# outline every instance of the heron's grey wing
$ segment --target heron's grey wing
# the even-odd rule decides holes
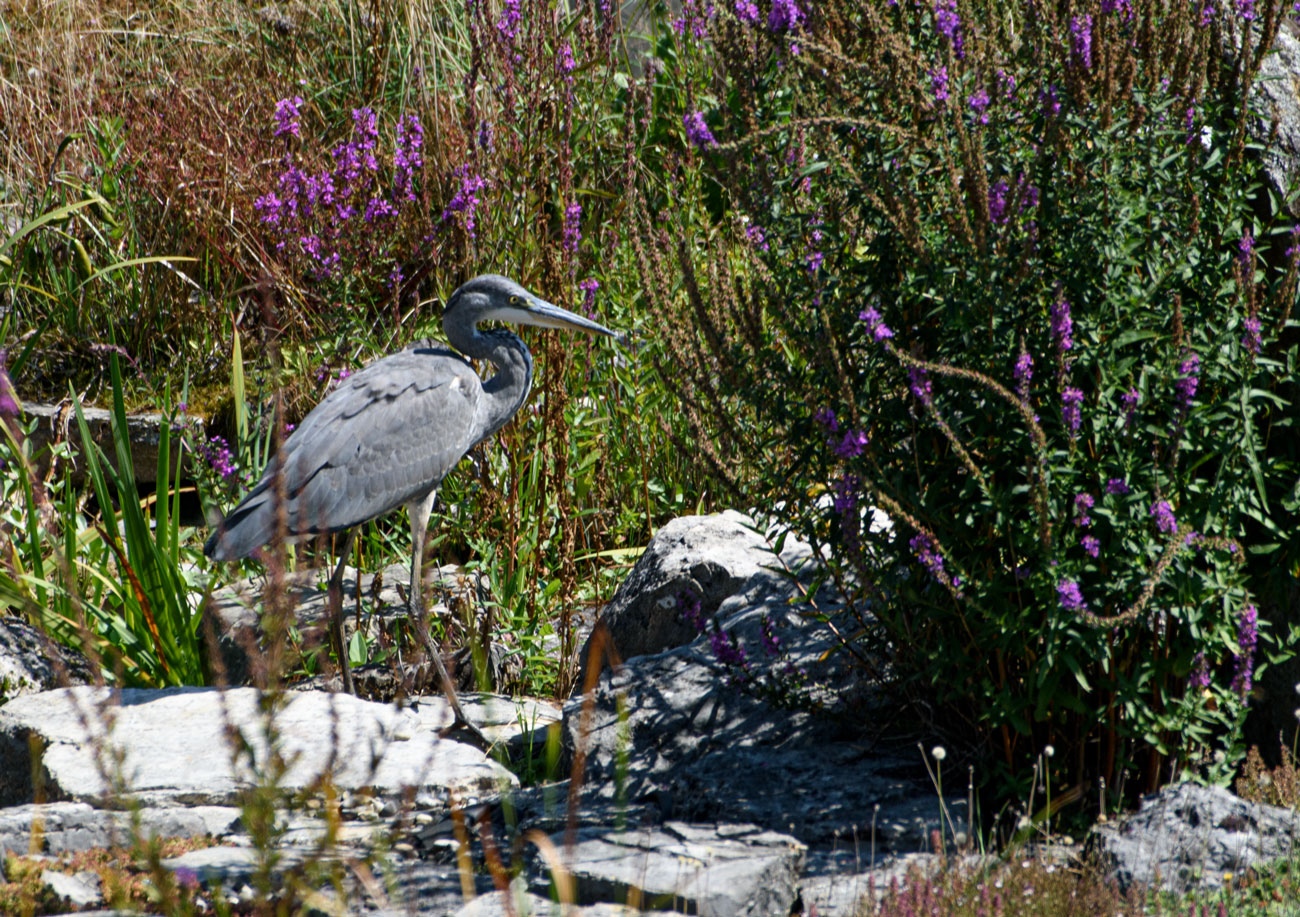
[[[372,364],[345,380],[303,420],[268,466],[258,486],[233,511],[205,549],[218,560],[246,555],[269,540],[275,530],[276,474],[283,475],[284,508],[291,538],[345,529],[375,517],[423,495],[435,488],[478,438],[478,404],[483,389],[477,374],[464,358],[440,347],[401,351]]]

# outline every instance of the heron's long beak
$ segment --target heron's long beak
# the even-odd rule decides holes
[[[527,324],[547,328],[582,331],[612,337],[621,343],[625,342],[625,336],[577,314],[534,296],[529,299],[527,306],[514,316],[514,320],[521,324]]]

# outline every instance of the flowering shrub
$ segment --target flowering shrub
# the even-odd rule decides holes
[[[641,239],[652,301],[673,339],[664,376],[689,406],[704,442],[699,454],[750,500],[764,487],[789,524],[834,548],[834,568],[865,642],[900,688],[943,712],[939,727],[970,732],[988,751],[999,792],[1015,794],[1041,748],[1054,745],[1053,778],[1074,786],[1139,771],[1138,789],[1185,769],[1221,779],[1240,754],[1240,728],[1268,632],[1254,609],[1267,580],[1247,576],[1246,551],[1265,567],[1284,561],[1295,468],[1269,438],[1288,427],[1283,342],[1296,292],[1296,247],[1266,259],[1255,240],[1292,237],[1293,227],[1260,223],[1248,205],[1253,173],[1244,151],[1245,93],[1278,24],[1278,3],[1238,5],[1082,3],[1065,13],[1037,2],[977,9],[955,1],[817,4],[777,0],[766,19],[721,6],[701,42],[710,43],[725,65],[695,75],[719,102],[707,109],[698,90],[682,112],[684,156],[704,164],[710,181],[677,172],[680,199],[701,201],[732,233],[726,254],[651,202]],[[875,505],[894,518],[895,533],[867,531],[861,515]],[[672,260],[681,270],[680,294],[655,268]],[[734,455],[762,471],[742,478]]]

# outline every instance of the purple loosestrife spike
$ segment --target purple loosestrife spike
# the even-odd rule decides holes
[[[1178,369],[1180,377],[1174,384],[1177,393],[1178,403],[1182,411],[1187,411],[1191,405],[1198,387],[1199,379],[1199,356],[1193,351],[1181,362]]]
[[[1051,330],[1059,351],[1063,353],[1072,349],[1073,345],[1073,326],[1069,301],[1062,297],[1051,308]]]
[[[520,0],[504,0],[501,14],[496,24],[497,30],[509,45],[513,46],[517,39],[517,28],[522,16]]]
[[[921,564],[927,568],[931,574],[937,578],[941,578],[944,571],[944,560],[932,539],[924,533],[917,533],[909,542],[909,546]]]
[[[476,237],[476,209],[480,202],[477,193],[485,188],[488,183],[483,178],[472,173],[470,165],[466,163],[459,166],[453,171],[453,177],[458,183],[458,188],[441,215],[444,222],[451,219],[458,213],[467,234],[471,239]]]
[[[1057,589],[1060,604],[1063,609],[1070,611],[1083,611],[1087,606],[1077,582],[1069,579],[1063,579],[1058,582]]]
[[[301,138],[300,129],[300,109],[304,102],[303,98],[295,96],[296,97],[282,99],[276,103],[274,115],[275,121],[273,136],[277,137],[290,135],[297,138]]]
[[[1111,478],[1107,480],[1106,489],[1106,493],[1113,495],[1124,495],[1130,493],[1130,488],[1124,479],[1118,478]]]
[[[1076,495],[1074,499],[1074,507],[1075,513],[1074,526],[1084,528],[1091,526],[1093,520],[1088,514],[1095,504],[1095,498],[1090,494],[1084,492]]]
[[[757,250],[766,252],[771,248],[766,238],[763,229],[759,226],[750,224],[746,229],[746,235],[748,240]]]
[[[1211,680],[1207,662],[1204,652],[1197,652],[1194,658],[1188,681],[1189,690],[1204,689],[1210,686]]]
[[[569,204],[565,211],[564,216],[562,234],[562,248],[571,254],[576,253],[581,237],[580,222],[583,209],[581,203],[575,200]]]
[[[1081,408],[1084,396],[1081,390],[1068,386],[1062,393],[1062,419],[1070,434],[1071,441],[1076,437],[1081,425],[1082,415]]]
[[[814,251],[807,257],[806,262],[809,274],[814,275],[818,272],[824,261],[824,254],[820,251]]]
[[[779,655],[780,651],[780,640],[774,632],[771,618],[765,613],[760,620],[762,635],[762,640],[765,653],[768,657],[775,657]]]
[[[795,32],[799,30],[806,16],[795,0],[773,0],[772,6],[767,22],[769,30],[775,33]]]
[[[1177,522],[1171,506],[1168,501],[1160,500],[1152,503],[1149,513],[1155,521],[1158,530],[1163,534],[1173,534],[1177,529]]]
[[[1086,535],[1080,540],[1085,552],[1095,559],[1099,557],[1100,544],[1097,538],[1092,535]]]
[[[703,611],[700,599],[687,591],[678,592],[677,605],[680,616],[688,623],[692,625],[699,632],[703,632],[708,621]]]
[[[1005,180],[1000,179],[989,187],[989,218],[992,223],[999,226],[1005,225],[1007,221],[1006,205],[1009,186]]]
[[[494,132],[491,122],[484,120],[480,125],[478,136],[478,144],[479,148],[487,152],[494,152]]]
[[[1245,21],[1252,21],[1256,19],[1258,14],[1256,8],[1256,0],[1235,0],[1235,4],[1240,18]]]
[[[1092,53],[1091,49],[1092,37],[1092,18],[1090,14],[1085,14],[1071,17],[1070,29],[1072,37],[1072,49],[1075,56],[1080,62],[1084,68],[1090,70],[1092,66]]]
[[[880,342],[893,337],[893,332],[884,322],[879,312],[873,307],[869,307],[859,313],[859,319],[866,323],[874,340]]]
[[[981,124],[989,124],[989,117],[987,110],[990,103],[990,99],[988,94],[982,87],[969,97],[968,103],[975,114],[976,120]]]
[[[1135,416],[1140,400],[1140,395],[1136,388],[1132,388],[1121,396],[1121,403],[1125,416],[1125,426],[1127,427],[1131,425]]]
[[[697,147],[705,148],[716,145],[716,140],[705,121],[703,113],[698,111],[694,111],[683,116],[683,123],[688,141]]]
[[[860,455],[865,451],[870,439],[864,431],[848,430],[839,444],[834,447],[833,452],[837,457],[846,458],[852,458]]]
[[[1239,619],[1237,636],[1239,652],[1234,654],[1235,661],[1232,688],[1242,698],[1249,694],[1253,685],[1253,662],[1258,636],[1258,611],[1252,603],[1247,603]]]
[[[600,286],[598,279],[588,277],[579,283],[579,287],[583,292],[583,309],[588,318],[594,318],[594,305],[595,295]]]
[[[913,366],[908,371],[910,391],[924,404],[929,405],[932,401],[932,384],[926,371],[922,368]]]
[[[1016,384],[1016,391],[1021,399],[1027,401],[1029,396],[1029,389],[1033,374],[1033,358],[1027,351],[1022,350],[1018,357],[1012,374]]]
[[[1055,85],[1050,85],[1044,90],[1040,91],[1039,96],[1040,103],[1044,111],[1048,116],[1053,117],[1059,114],[1062,106],[1060,100],[1058,91]]]
[[[1245,333],[1241,339],[1242,347],[1252,355],[1258,355],[1261,351],[1262,342],[1261,337],[1262,324],[1259,318],[1255,316],[1249,316],[1242,322]]]
[[[950,96],[948,87],[949,81],[947,66],[941,66],[931,69],[929,73],[931,83],[931,87],[935,100],[939,102],[945,102]]]
[[[821,407],[814,415],[814,419],[827,433],[832,434],[838,432],[839,428],[839,424],[835,411],[828,407]]]
[[[1238,261],[1244,266],[1248,266],[1252,260],[1254,248],[1254,241],[1252,233],[1249,230],[1244,233],[1239,242],[1238,247]]]
[[[754,0],[735,0],[734,5],[735,14],[739,20],[748,24],[758,23],[760,16],[758,8]]]
[[[949,39],[955,57],[959,59],[964,58],[964,51],[960,17],[958,13],[956,0],[936,0],[934,11],[936,27],[939,32]]]

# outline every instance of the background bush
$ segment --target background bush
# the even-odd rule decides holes
[[[1246,91],[1278,26],[1279,3],[1069,2],[1043,4],[776,2],[686,6],[685,25],[662,33],[684,68],[661,76],[656,91],[683,104],[662,120],[680,136],[673,202],[645,194],[640,242],[654,312],[673,332],[673,364],[660,367],[711,446],[703,452],[739,493],[769,492],[777,518],[833,547],[836,577],[852,596],[853,643],[948,733],[994,763],[981,772],[1000,798],[1026,798],[1036,759],[1050,746],[1051,779],[1080,793],[1100,779],[1113,795],[1147,789],[1184,771],[1222,780],[1242,754],[1240,731],[1254,676],[1274,635],[1257,616],[1261,594],[1275,600],[1296,564],[1295,414],[1284,387],[1295,364],[1296,229],[1259,219],[1251,201],[1259,192],[1245,137]],[[893,530],[869,531],[869,506],[891,515]],[[716,234],[699,229],[699,211],[717,219]]]

